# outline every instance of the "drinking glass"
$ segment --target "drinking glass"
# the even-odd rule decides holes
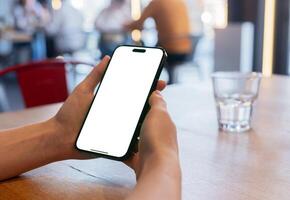
[[[251,120],[253,109],[253,102],[257,99],[261,77],[261,75],[257,73],[228,72],[216,72],[212,74],[212,79],[216,104],[217,112],[217,116],[220,130],[228,132],[243,132],[249,130],[251,127]]]

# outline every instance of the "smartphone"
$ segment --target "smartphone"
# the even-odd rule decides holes
[[[83,124],[76,142],[77,149],[98,154],[101,156],[116,160],[124,160],[130,155],[137,141],[142,123],[149,109],[148,100],[151,94],[155,89],[164,64],[165,64],[167,56],[165,50],[161,48],[157,48],[133,46],[118,46],[115,50],[104,74]]]

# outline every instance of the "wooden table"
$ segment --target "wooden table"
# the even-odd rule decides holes
[[[210,83],[201,83],[193,86],[179,85],[170,87],[163,93],[167,100],[169,109],[178,128],[178,135],[183,176],[183,199],[188,200],[218,199],[229,200],[261,199],[265,200],[274,199],[290,199],[290,78],[279,76],[275,76],[271,78],[265,78],[262,82],[259,99],[255,107],[253,128],[250,132],[238,134],[231,134],[218,132],[217,127],[215,107]],[[64,161],[51,164],[29,172],[19,177],[6,182],[0,183],[0,199],[112,199],[123,199],[134,185],[135,181],[133,172],[121,163],[103,159],[96,159],[88,161]],[[57,104],[13,113],[0,114],[0,128],[8,128],[46,119],[58,110],[61,104]]]

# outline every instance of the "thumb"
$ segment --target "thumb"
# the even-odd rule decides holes
[[[166,110],[166,103],[163,98],[160,92],[160,91],[157,90],[153,92],[149,99],[149,104],[151,107],[152,108],[157,107],[155,108],[164,109]]]
[[[93,91],[102,78],[106,68],[110,60],[110,58],[109,56],[105,56],[97,66],[93,68],[93,69],[90,73],[85,79],[83,82],[89,89]]]

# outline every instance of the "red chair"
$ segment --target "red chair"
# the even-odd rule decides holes
[[[93,66],[93,64],[86,63],[82,62],[72,61],[66,61],[59,59],[40,61],[24,64],[13,66],[0,70],[0,77],[8,73],[15,72],[18,82],[23,98],[26,107],[31,107],[54,103],[63,102],[68,96],[68,89],[66,79],[66,72],[65,68],[66,64],[70,64],[74,66],[79,64],[83,64]]]

